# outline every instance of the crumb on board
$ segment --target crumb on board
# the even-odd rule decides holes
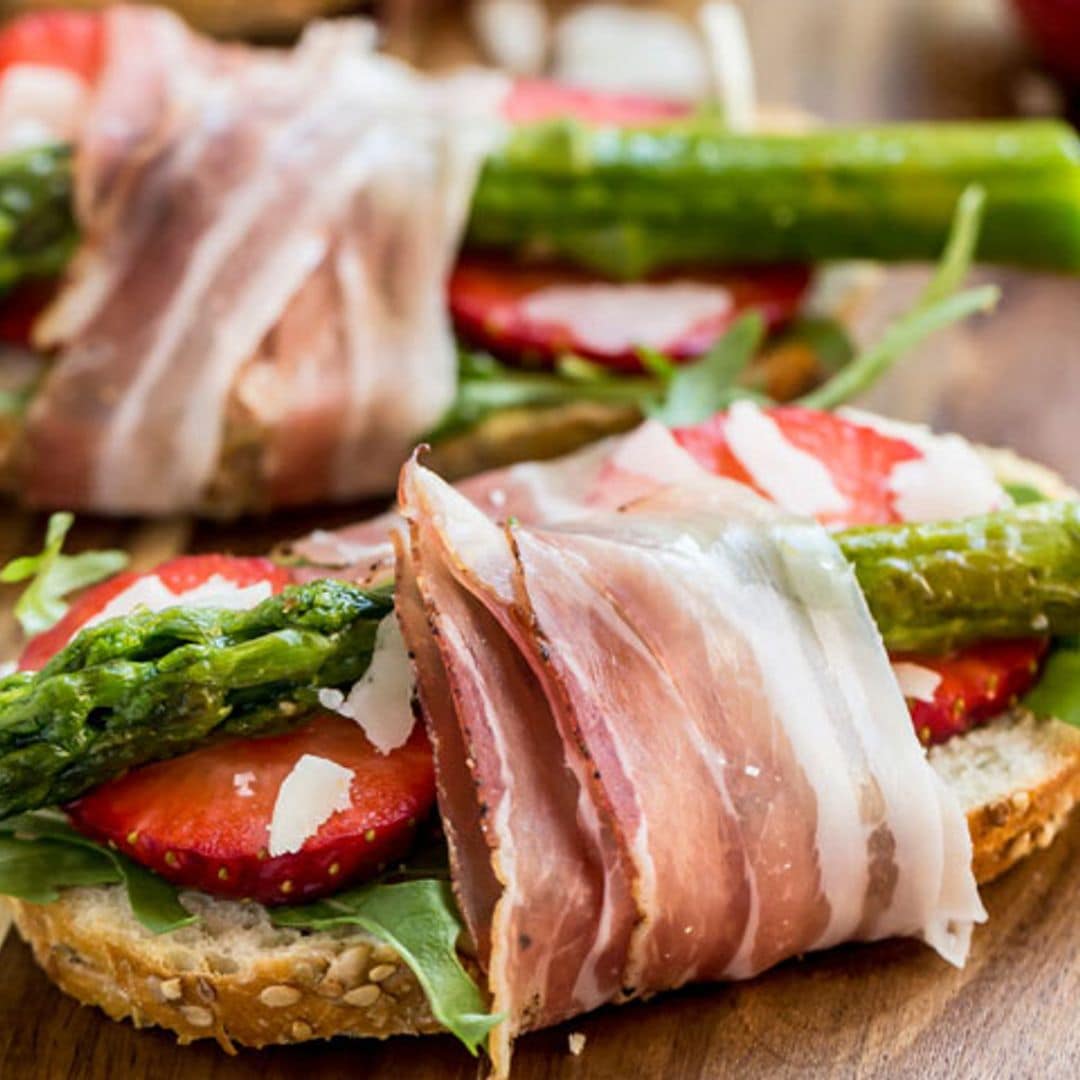
[[[580,1056],[583,1052],[586,1040],[586,1035],[581,1032],[571,1032],[568,1037],[569,1052],[574,1056]]]

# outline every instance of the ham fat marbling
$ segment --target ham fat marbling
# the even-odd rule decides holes
[[[316,23],[291,53],[216,45],[189,32],[177,18],[161,10],[119,7],[106,14],[106,63],[84,122],[76,153],[76,212],[84,241],[60,295],[37,329],[38,345],[57,350],[56,363],[29,416],[23,460],[27,496],[36,503],[119,512],[170,512],[200,507],[223,459],[258,447],[269,501],[277,505],[385,492],[416,439],[435,424],[453,399],[457,359],[443,296],[480,163],[499,127],[495,117],[505,88],[500,79],[477,74],[430,80],[375,52],[366,23]],[[248,436],[247,450],[222,443],[230,409]]]
[[[600,1006],[703,980],[749,977],[786,958],[841,942],[902,935],[922,938],[954,964],[964,962],[973,923],[984,917],[970,868],[970,843],[962,812],[925,761],[883,646],[853,575],[824,528],[787,515],[743,486],[704,474],[659,428],[647,425],[636,487],[620,483],[560,524],[497,523],[414,459],[402,473],[398,502],[407,527],[397,533],[398,610],[436,755],[440,801],[457,895],[489,978],[494,1010],[507,1016],[490,1041],[496,1070],[507,1069],[513,1036]],[[622,480],[631,472],[632,438],[622,444]]]

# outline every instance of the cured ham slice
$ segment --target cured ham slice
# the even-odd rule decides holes
[[[372,51],[371,35],[362,23],[315,24],[292,53],[219,46],[195,37],[167,12],[118,7],[106,16],[105,63],[76,152],[77,213],[85,242],[58,300],[39,325],[38,344],[59,350],[56,364],[28,419],[25,459],[27,496],[35,502],[120,512],[164,512],[198,508],[222,458],[224,422],[235,387],[249,424],[261,433],[268,499],[279,503],[359,496],[386,490],[411,446],[446,410],[455,392],[456,356],[444,306],[444,289],[480,162],[491,137],[503,83],[480,75],[431,81]],[[302,473],[282,448],[294,444],[307,454]]]
[[[398,499],[409,531],[397,539],[402,631],[415,660],[420,698],[432,735],[457,894],[490,980],[494,1010],[507,1016],[490,1043],[497,1070],[506,1070],[514,1035],[597,1006],[702,980],[749,977],[786,958],[843,941],[919,936],[955,964],[964,961],[973,923],[984,917],[970,869],[970,843],[962,812],[926,764],[881,641],[852,574],[823,527],[786,514],[742,485],[705,475],[662,431],[653,430],[652,454],[637,464],[649,492],[630,501],[601,503],[561,525],[498,524],[414,460],[404,470]],[[683,456],[676,486],[649,478],[665,437],[669,464]]]
[[[457,490],[495,521],[513,520],[526,524],[553,523],[575,517],[594,507],[614,507],[700,471],[693,461],[676,446],[664,427],[649,420],[627,435],[609,438],[553,461],[524,463],[483,473],[457,483]],[[316,579],[330,574],[370,586],[393,576],[395,557],[390,535],[402,518],[393,512],[334,531],[318,530],[291,545],[289,553],[303,564],[296,569],[300,580]]]

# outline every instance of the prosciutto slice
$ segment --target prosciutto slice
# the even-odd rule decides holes
[[[677,487],[654,481],[646,494],[595,507],[560,525],[496,524],[471,501],[412,460],[403,472],[398,499],[408,532],[398,536],[399,619],[416,667],[419,695],[432,735],[455,888],[490,981],[494,1010],[507,1016],[490,1040],[496,1070],[506,1071],[514,1035],[596,1007],[701,980],[749,977],[786,958],[846,941],[914,935],[957,965],[966,957],[972,925],[984,917],[970,866],[970,843],[963,814],[925,761],[880,639],[853,575],[824,528],[786,514],[741,485],[703,474],[685,455]],[[668,437],[668,461],[683,454]]]
[[[494,521],[512,520],[525,524],[548,524],[566,520],[598,507],[614,507],[655,490],[659,486],[699,475],[699,466],[680,449],[661,425],[649,420],[627,435],[614,436],[552,461],[523,463],[482,473],[459,482],[455,488]],[[396,558],[390,534],[403,520],[395,511],[333,531],[318,530],[290,545],[289,554],[303,564],[296,569],[299,580],[336,576],[369,586],[393,577]]]
[[[494,115],[504,84],[480,75],[431,81],[374,52],[366,24],[315,24],[292,53],[219,46],[197,37],[165,11],[120,7],[106,14],[106,63],[76,151],[76,206],[84,243],[57,303],[38,326],[39,345],[59,350],[55,366],[29,417],[24,460],[27,496],[35,502],[120,512],[167,512],[197,508],[231,449],[222,442],[231,408],[262,454],[259,471],[272,503],[353,497],[387,490],[412,444],[443,415],[455,392],[456,358],[444,303],[445,286],[482,156],[497,130]]]

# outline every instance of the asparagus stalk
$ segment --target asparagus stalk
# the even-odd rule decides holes
[[[958,521],[863,527],[838,533],[840,549],[853,566],[874,617],[890,651],[944,651],[969,641],[1046,634],[1063,635],[1080,633],[1080,502],[1044,502]]]
[[[247,612],[221,612],[179,608],[159,613],[138,613],[82,632],[39,673],[19,673],[0,681],[0,817],[70,800],[137,765],[178,755],[213,737],[262,735],[293,725],[316,707],[319,687],[347,687],[367,669],[378,622],[393,610],[390,591],[366,592],[348,584],[328,580],[291,588]],[[838,543],[853,566],[887,646],[893,650],[944,650],[968,640],[1080,631],[1080,503],[1042,503],[957,522],[866,527],[838,533]]]
[[[979,260],[1080,271],[1080,140],[1067,125],[1051,122],[913,124],[854,129],[835,128],[796,134],[732,135],[699,120],[638,130],[592,129],[562,121],[516,129],[485,165],[474,200],[468,240],[473,244],[561,255],[611,274],[633,277],[661,266],[699,262],[794,261],[864,258],[886,261],[937,259],[961,192],[974,181],[987,190],[986,216],[978,250]]]
[[[235,612],[177,608],[158,613],[142,612],[85,630],[39,673],[19,673],[0,681],[0,819],[24,810],[65,802],[137,765],[179,755],[214,737],[255,735],[286,729],[304,718],[317,704],[318,688],[350,686],[368,666],[378,622],[393,609],[388,592],[365,592],[336,581],[321,581],[291,588],[249,611]]]
[[[1080,271],[1080,140],[1066,125],[1049,122],[914,124],[855,129],[831,129],[786,135],[736,135],[702,119],[634,130],[586,127],[571,120],[517,127],[485,163],[473,201],[468,241],[474,245],[559,255],[615,276],[633,277],[666,265],[759,261],[820,261],[832,259],[934,260],[942,248],[959,194],[974,181],[987,189],[986,218],[977,253],[980,260]],[[71,206],[71,157],[67,147],[49,147],[0,159],[0,294],[23,277],[56,274],[66,262],[77,241]]]
[[[70,150],[64,147],[53,146],[25,151],[0,158],[0,296],[24,278],[56,276],[63,268],[73,252],[77,238],[73,217]]]

